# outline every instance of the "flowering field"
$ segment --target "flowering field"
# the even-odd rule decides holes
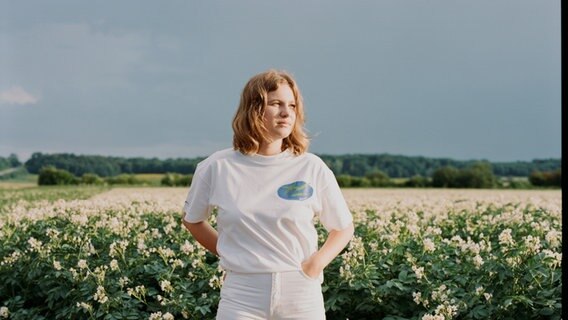
[[[326,268],[323,287],[328,319],[560,319],[562,310],[561,297],[561,191],[346,189],[344,193],[354,216],[356,233],[348,248]],[[218,301],[223,272],[218,268],[216,259],[199,246],[181,226],[181,209],[187,192],[187,188],[130,188],[110,190],[74,187],[68,189],[0,190],[0,319],[213,319]],[[321,242],[326,234],[319,226]]]

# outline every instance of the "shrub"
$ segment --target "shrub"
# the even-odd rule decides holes
[[[432,186],[436,187],[451,188],[494,188],[497,184],[497,180],[492,171],[490,164],[485,162],[478,162],[464,169],[459,169],[449,166],[443,167],[435,170],[432,176]]]
[[[58,169],[52,166],[45,166],[40,169],[38,180],[38,185],[65,185],[78,184],[80,180],[66,170]]]
[[[390,179],[388,175],[380,170],[377,170],[372,172],[365,175],[365,179],[366,178],[370,181],[370,186],[377,187],[385,187],[391,185]]]
[[[351,186],[354,187],[371,187],[371,181],[365,177],[352,177],[351,180]]]
[[[193,175],[183,175],[176,173],[169,173],[165,174],[161,181],[161,185],[166,186],[190,186],[192,179]]]
[[[561,169],[553,171],[535,171],[530,174],[529,179],[530,183],[535,186],[544,187],[561,187]]]
[[[120,174],[120,175],[109,177],[105,179],[108,184],[113,185],[119,184],[134,185],[143,184],[143,181],[139,180],[134,174]]]
[[[335,177],[337,181],[339,186],[343,188],[346,187],[351,187],[352,185],[352,177],[349,175],[339,175]]]
[[[460,172],[457,168],[450,166],[445,166],[435,170],[432,175],[432,187],[440,187],[444,188],[453,187],[456,185],[457,176],[458,178]]]
[[[104,179],[103,179],[96,174],[92,173],[85,173],[81,178],[81,182],[82,184],[95,185],[102,185],[105,183]]]
[[[428,178],[418,175],[412,177],[404,183],[404,186],[409,187],[421,188],[428,187],[430,186],[430,182]]]

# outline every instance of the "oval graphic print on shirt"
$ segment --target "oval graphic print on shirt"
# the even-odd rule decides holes
[[[297,181],[292,183],[281,186],[278,190],[278,197],[288,200],[304,200],[310,198],[313,194],[313,188],[307,183],[303,181]]]

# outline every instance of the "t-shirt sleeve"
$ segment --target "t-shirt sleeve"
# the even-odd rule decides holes
[[[208,219],[211,213],[212,207],[210,204],[210,194],[211,188],[207,173],[211,170],[207,170],[198,165],[194,174],[183,209],[184,213],[184,220],[191,223],[195,223],[206,220]]]
[[[320,183],[323,186],[318,195],[321,202],[321,212],[319,212],[319,218],[321,223],[328,232],[332,230],[341,230],[347,228],[353,221],[352,215],[348,207],[333,173],[329,168],[325,167]]]

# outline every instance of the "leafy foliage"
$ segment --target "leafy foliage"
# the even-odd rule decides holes
[[[465,209],[447,208],[444,214],[430,215],[427,208],[416,207],[412,210],[385,212],[374,210],[355,212],[356,232],[348,247],[325,269],[324,296],[328,319],[425,319],[436,314],[445,319],[513,319],[520,315],[527,319],[560,319],[562,310],[561,235],[561,216],[538,206],[510,203],[503,205],[481,204]],[[181,225],[179,212],[160,209],[146,201],[133,201],[127,206],[120,204],[103,209],[62,202],[60,206],[36,216],[19,217],[4,213],[0,218],[0,307],[13,319],[131,319],[163,318],[213,319],[219,298],[219,289],[222,284],[222,272],[218,267],[216,258],[199,246]],[[317,224],[321,244],[326,237],[323,227]],[[39,201],[30,196],[27,201]],[[210,221],[215,226],[215,214]]]
[[[494,188],[497,184],[497,179],[493,174],[489,163],[475,163],[469,167],[463,169],[459,169],[449,166],[443,167],[435,171],[432,176],[432,185],[435,187],[464,188]]]
[[[76,155],[67,153],[57,154],[45,154],[36,152],[25,162],[25,166],[30,173],[37,174],[43,166],[51,165],[69,172],[77,176],[81,176],[86,173],[93,173],[102,177],[115,176],[121,174],[146,173],[166,173],[193,174],[197,165],[204,157],[200,157],[189,159],[169,159],[161,160],[157,158],[132,158],[110,157],[91,155]],[[348,155],[319,155],[336,175],[348,175],[361,178],[379,170],[391,178],[411,177],[418,175],[425,177],[431,176],[435,170],[442,167],[451,166],[461,170],[472,165],[477,162],[490,162],[485,160],[471,160],[463,161],[446,158],[431,158],[384,154],[352,154]],[[524,161],[491,163],[493,174],[497,176],[520,176],[527,177],[532,171],[552,171],[561,168],[561,159],[536,159],[530,162]]]
[[[543,172],[539,171],[535,171],[530,174],[529,180],[532,184],[536,186],[549,187],[561,187],[562,182],[561,173],[561,169],[553,171],[545,171]]]
[[[192,182],[193,175],[182,175],[175,173],[168,173],[162,178],[161,183],[161,185],[168,186],[182,186],[189,187],[191,184],[191,180]]]
[[[10,154],[7,158],[1,157],[0,158],[0,171],[5,169],[17,167],[21,166],[22,164],[19,160],[16,154]]]

